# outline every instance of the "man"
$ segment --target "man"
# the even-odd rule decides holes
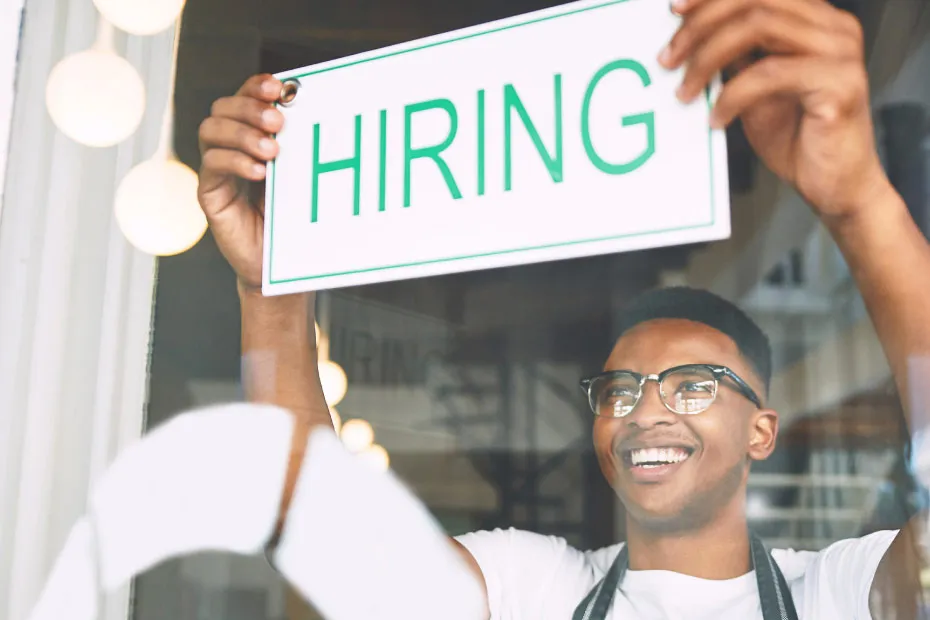
[[[454,543],[485,585],[488,618],[740,618],[870,618],[891,600],[899,617],[916,617],[916,526],[837,543],[820,553],[762,552],[746,529],[745,490],[751,461],[765,459],[775,448],[779,414],[766,408],[770,355],[765,337],[740,311],[720,299],[696,291],[676,290],[653,293],[636,302],[625,317],[626,325],[600,375],[584,382],[594,414],[595,449],[603,472],[627,508],[627,543],[588,553],[569,548],[563,540],[513,530],[467,534]],[[676,0],[672,7],[684,20],[659,60],[667,68],[687,67],[679,95],[684,102],[696,98],[715,74],[726,69],[731,76],[712,111],[712,125],[723,128],[738,117],[759,159],[804,197],[840,246],[862,293],[902,395],[909,395],[909,366],[930,352],[930,287],[915,285],[915,274],[930,273],[930,248],[883,172],[874,145],[861,30],[855,18],[821,0]],[[218,100],[201,128],[203,160],[199,198],[220,248],[239,277],[244,351],[254,369],[244,378],[250,399],[286,406],[301,418],[303,431],[294,438],[290,476],[296,475],[308,429],[331,423],[317,373],[314,335],[309,329],[313,295],[261,297],[262,202],[249,202],[248,182],[261,182],[278,149],[272,135],[282,128],[283,118],[273,107],[282,86],[269,76],[255,76],[234,97]],[[906,401],[909,419],[920,425],[921,404]],[[283,499],[280,519],[288,512]]]

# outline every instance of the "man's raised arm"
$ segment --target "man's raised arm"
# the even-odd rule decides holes
[[[332,420],[321,385],[313,324],[315,294],[305,294],[265,297],[261,294],[264,223],[263,184],[267,163],[279,153],[274,135],[283,128],[284,118],[274,105],[281,92],[281,83],[268,74],[249,78],[235,96],[218,99],[200,129],[202,164],[200,175],[199,199],[219,248],[237,275],[242,324],[242,366],[246,397],[252,402],[278,405],[293,412],[297,420],[275,537],[275,541],[281,535],[295,493],[309,435],[319,427],[332,427]],[[453,543],[456,550],[480,579],[481,573],[473,557],[460,545]]]
[[[911,433],[926,435],[930,416],[930,402],[926,401],[927,390],[921,386],[930,383],[930,287],[922,284],[930,275],[930,246],[910,215],[901,198],[888,183],[877,191],[856,214],[829,224],[832,235],[844,254],[864,300],[892,370]],[[871,589],[871,605],[873,618],[921,618],[922,596],[921,573],[926,563],[923,540],[926,535],[926,515],[918,514],[903,527],[886,553],[876,572]],[[917,472],[920,482],[926,486],[929,471]],[[929,455],[916,454],[917,462],[926,462]],[[924,451],[930,446],[923,442]]]
[[[921,433],[930,419],[928,403],[912,397],[930,378],[920,374],[930,353],[930,288],[924,283],[930,275],[930,247],[882,169],[875,145],[861,26],[855,17],[823,0],[774,1],[764,0],[681,0],[672,4],[684,21],[661,60],[668,68],[686,67],[681,96],[688,101],[698,97],[713,75],[727,68],[735,71],[719,96],[712,114],[712,123],[722,128],[738,117],[753,148],[765,164],[804,197],[829,230],[842,251],[861,292],[894,375],[912,433]],[[916,518],[899,534],[886,555],[871,587],[897,612],[896,617],[917,617],[915,604],[919,596],[920,522]]]
[[[930,354],[930,288],[921,284],[930,272],[930,247],[884,172],[875,145],[861,25],[853,15],[832,6],[824,0],[802,0],[786,3],[757,0],[682,0],[673,4],[685,20],[661,59],[667,67],[676,68],[688,63],[680,96],[687,100],[695,99],[718,71],[742,66],[725,85],[711,114],[712,124],[722,128],[738,117],[755,152],[772,171],[799,191],[832,234],[844,254],[867,305],[911,419],[920,419],[925,409],[908,400],[912,363]]]
[[[908,415],[911,432],[921,432],[930,422],[930,403],[921,400],[919,386],[930,381],[930,295],[930,245],[915,223],[898,193],[887,183],[880,187],[856,213],[830,224],[830,228],[847,261],[865,302],[893,372],[902,402]]]
[[[284,117],[273,105],[281,91],[281,84],[269,76],[255,76],[246,81],[235,96],[218,99],[213,105],[210,116],[202,123],[199,134],[202,159],[198,197],[219,248],[237,275],[242,321],[242,370],[246,396],[252,402],[278,405],[293,412],[297,420],[279,522],[280,530],[302,460],[308,433],[315,426],[332,424],[319,379],[313,329],[312,328],[314,295],[298,295],[264,298],[261,293],[262,251],[264,222],[261,183],[265,179],[266,164],[277,155],[278,147],[272,136],[283,128]]]
[[[318,368],[314,329],[312,327],[314,294],[264,298],[259,290],[248,289],[239,284],[242,324],[242,378],[247,399],[252,402],[278,405],[292,412],[298,420],[292,440],[291,453],[277,527],[276,538],[282,530],[303,458],[309,432],[319,426],[332,428],[332,419],[322,391]]]

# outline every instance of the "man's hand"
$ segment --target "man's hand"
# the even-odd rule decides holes
[[[261,293],[264,225],[263,188],[267,163],[278,155],[278,145],[272,136],[283,128],[284,117],[273,105],[281,93],[282,84],[270,75],[257,75],[246,81],[235,96],[218,99],[213,105],[211,115],[200,126],[202,163],[198,196],[218,246],[238,276],[242,320],[243,384],[249,401],[274,404],[293,412],[298,421],[292,440],[290,461],[278,518],[277,533],[281,530],[302,460],[309,430],[320,425],[332,427],[332,421],[319,378],[314,330],[309,327],[313,320],[313,293],[264,298]]]
[[[712,113],[712,124],[722,128],[739,116],[752,147],[767,166],[781,178],[794,186],[828,224],[842,219],[875,202],[874,197],[887,190],[888,184],[874,146],[861,27],[855,17],[821,0],[679,0],[672,9],[683,17],[683,24],[659,59],[666,68],[687,67],[679,97],[688,102],[698,96],[716,74],[724,70],[732,76],[724,87]]]
[[[283,128],[283,115],[272,106],[281,93],[281,83],[269,75],[257,75],[246,81],[235,96],[219,99],[213,104],[211,114],[201,125],[199,134],[202,159],[198,198],[219,248],[238,276],[241,288],[258,290],[261,286],[263,250],[263,223],[264,205],[262,188],[266,172],[266,164],[278,154],[278,145],[272,136]]]
[[[688,65],[680,95],[685,101],[695,98],[718,71],[731,69],[735,75],[725,84],[712,114],[712,124],[723,127],[739,116],[753,149],[773,172],[796,187],[832,232],[859,287],[894,375],[912,432],[927,432],[930,416],[923,402],[911,402],[909,386],[926,384],[925,360],[930,359],[930,290],[918,282],[930,269],[930,247],[882,170],[874,145],[861,30],[855,18],[821,0],[681,0],[673,9],[685,19],[659,61],[669,68]],[[923,530],[919,515],[903,528],[881,562],[871,586],[871,594],[898,617],[914,618],[921,591],[918,573],[923,561],[918,544]]]

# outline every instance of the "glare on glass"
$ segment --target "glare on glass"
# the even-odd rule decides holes
[[[758,407],[762,407],[761,401],[745,381],[727,367],[708,364],[695,364],[672,367],[658,374],[645,375],[627,370],[609,371],[581,381],[581,387],[587,394],[589,405],[596,415],[606,417],[624,417],[632,412],[642,397],[645,383],[656,382],[661,400],[668,410],[681,415],[697,414],[707,410],[716,399],[721,383],[727,384]]]

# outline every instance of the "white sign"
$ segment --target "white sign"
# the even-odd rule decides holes
[[[656,58],[679,24],[665,0],[586,0],[279,74],[279,80],[298,80],[300,87],[290,107],[281,107],[286,119],[277,160],[269,167],[266,200],[264,294],[298,292],[717,239],[729,236],[729,203],[725,135],[707,125],[713,92],[687,107],[674,98],[683,74],[662,69]]]

